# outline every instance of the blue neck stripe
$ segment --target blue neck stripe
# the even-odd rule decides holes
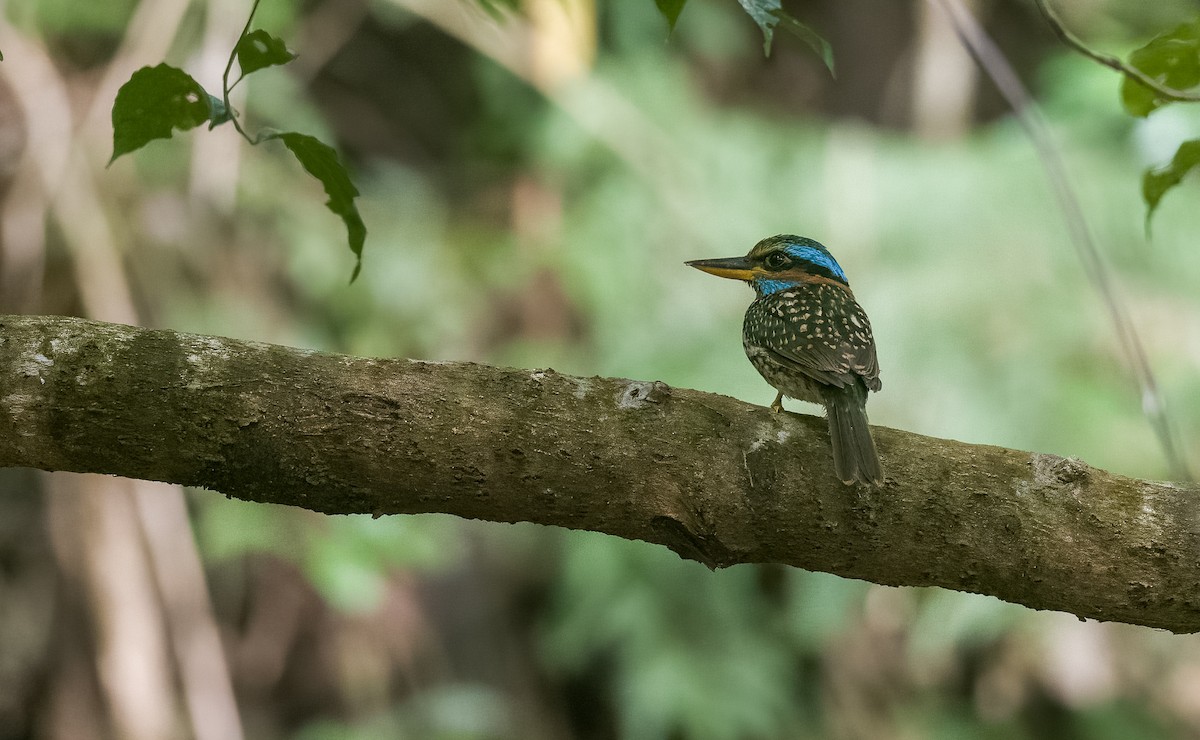
[[[791,288],[797,287],[800,283],[796,281],[784,280],[774,280],[762,278],[758,278],[753,281],[753,286],[758,294],[762,296],[770,295],[777,292]]]

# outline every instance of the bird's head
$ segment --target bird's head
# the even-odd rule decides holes
[[[792,235],[778,235],[764,239],[758,243],[743,257],[713,259],[689,261],[685,264],[719,277],[741,280],[750,283],[760,297],[805,283],[827,282],[849,288],[845,274],[836,260],[824,246],[813,239]]]

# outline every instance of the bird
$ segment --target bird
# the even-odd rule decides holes
[[[743,257],[696,260],[685,263],[708,274],[748,282],[757,295],[745,313],[743,325],[743,346],[747,357],[764,379],[779,392],[770,408],[778,414],[784,397],[821,404],[825,409],[830,431],[834,472],[843,483],[881,485],[884,478],[865,408],[868,392],[881,390],[876,347],[867,315],[857,301],[841,266],[825,246],[810,238],[783,233],[761,240]]]

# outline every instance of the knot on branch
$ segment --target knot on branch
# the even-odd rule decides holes
[[[713,570],[740,562],[739,558],[713,534],[701,530],[696,522],[690,522],[676,516],[661,515],[653,517],[650,524],[659,538],[659,542],[684,558],[699,562]]]
[[[1033,454],[1032,463],[1035,482],[1041,485],[1077,484],[1085,483],[1090,477],[1090,467],[1085,463],[1077,458],[1065,458],[1049,454]]]
[[[660,381],[649,382],[645,381],[631,381],[621,392],[617,400],[618,407],[625,409],[634,409],[643,408],[648,404],[656,404],[664,402],[670,395],[670,386]]]

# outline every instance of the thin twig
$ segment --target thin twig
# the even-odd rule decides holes
[[[240,74],[239,78],[231,86],[229,82],[229,76],[236,57],[238,43],[248,32],[258,7],[261,0],[255,0],[246,22],[232,49],[226,66],[222,76],[223,103],[230,120],[240,135],[253,145],[259,143],[256,139],[248,135],[239,122],[230,102],[230,92],[243,78],[245,74]]]
[[[1178,101],[1200,101],[1200,94],[1183,91],[1167,86],[1148,76],[1140,70],[1127,64],[1116,57],[1096,52],[1088,47],[1064,26],[1051,9],[1047,0],[1035,0],[1036,5],[1053,32],[1066,45],[1102,65],[1121,73],[1129,79],[1145,87],[1164,99]]]
[[[1017,120],[1029,136],[1037,151],[1065,219],[1070,235],[1086,274],[1097,290],[1107,308],[1122,350],[1134,372],[1141,395],[1143,411],[1156,433],[1173,474],[1180,482],[1193,480],[1185,458],[1180,451],[1154,374],[1136,329],[1114,286],[1112,277],[1100,254],[1078,199],[1069,181],[1065,163],[1049,129],[1032,98],[1002,52],[960,0],[929,0],[938,3],[947,14],[964,45],[997,87],[1012,108]]]

